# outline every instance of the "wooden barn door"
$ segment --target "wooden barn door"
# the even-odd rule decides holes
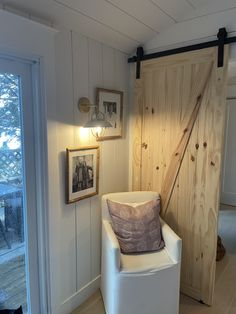
[[[162,202],[162,216],[183,240],[181,280],[181,291],[186,294],[209,305],[213,302],[217,232],[221,163],[226,101],[225,93],[227,72],[228,50],[225,48],[225,59],[223,68],[217,68],[217,47],[142,62],[141,79],[136,80],[135,93],[134,112],[133,171],[133,190],[153,190],[161,192]]]

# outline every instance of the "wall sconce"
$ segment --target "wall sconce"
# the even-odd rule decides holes
[[[112,126],[109,122],[105,120],[105,115],[98,109],[98,105],[92,105],[87,97],[83,97],[79,99],[78,106],[80,112],[84,113],[88,113],[90,110],[90,108],[94,108],[93,109],[91,113],[90,120],[85,123],[84,128],[91,128],[91,131],[94,137],[97,139],[105,132],[105,128],[109,127],[113,127]]]

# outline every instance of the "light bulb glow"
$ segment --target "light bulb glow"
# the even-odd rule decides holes
[[[97,139],[98,138],[102,136],[105,130],[105,128],[99,127],[94,127],[96,128],[91,128],[92,135]]]

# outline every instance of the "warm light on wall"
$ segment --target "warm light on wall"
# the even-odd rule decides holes
[[[83,139],[88,139],[89,137],[89,129],[87,128],[80,127],[79,130],[79,136]]]
[[[99,110],[97,105],[92,105],[87,97],[83,97],[79,99],[78,106],[80,112],[87,113],[90,111],[90,108],[93,108],[90,118],[90,120],[86,122],[83,128],[90,128],[93,135],[96,139],[102,135],[107,127],[111,127],[113,126],[109,122],[105,120],[105,118],[104,114],[100,111]]]

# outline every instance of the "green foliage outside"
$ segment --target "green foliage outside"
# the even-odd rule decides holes
[[[22,170],[21,151],[21,118],[20,105],[21,101],[20,88],[20,79],[18,75],[14,75],[9,73],[0,73],[0,182],[7,182],[13,180],[17,178],[21,177]]]

